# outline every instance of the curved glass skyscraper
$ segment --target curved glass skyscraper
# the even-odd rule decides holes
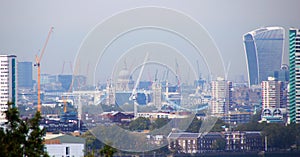
[[[284,39],[285,35],[284,32],[284,28],[280,27],[263,27],[265,28],[260,28],[253,31],[247,33],[243,36],[245,53],[246,53],[247,64],[248,76],[248,81],[249,85],[255,85],[267,80],[269,76],[273,76],[274,71],[279,70],[281,66],[282,58],[284,47]]]

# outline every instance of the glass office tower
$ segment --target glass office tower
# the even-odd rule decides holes
[[[245,53],[246,55],[248,75],[248,81],[249,85],[258,85],[263,81],[267,81],[269,76],[273,76],[274,71],[280,70],[281,66],[282,58],[284,47],[284,28],[280,27],[263,27],[265,28],[260,28],[253,31],[247,33],[243,36]]]

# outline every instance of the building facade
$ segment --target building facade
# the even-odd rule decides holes
[[[7,102],[12,102],[14,108],[17,104],[17,63],[16,58],[18,58],[14,55],[0,55],[0,121],[1,123],[5,121],[5,116],[4,112],[8,109]]]
[[[225,150],[228,151],[259,151],[263,150],[263,142],[262,137],[260,132],[250,131],[246,132],[238,131],[229,131],[231,132],[226,132],[224,133],[224,137],[226,141],[226,145]]]
[[[70,135],[62,134],[47,134],[45,138],[45,148],[50,157],[84,157],[85,141],[85,139],[79,137],[75,137]]]
[[[252,112],[240,112],[236,111],[232,112],[230,111],[229,113],[225,115],[221,118],[225,123],[234,124],[234,125],[239,124],[244,124],[249,122],[252,116]]]
[[[214,132],[208,133],[196,133],[182,132],[180,133],[170,133],[167,138],[168,142],[168,147],[171,151],[175,151],[178,153],[190,153],[194,154],[195,153],[199,153],[210,152],[219,150],[221,149],[216,147],[216,143],[221,140],[224,140],[221,133]]]
[[[33,86],[32,69],[32,62],[18,62],[18,87],[21,88],[30,88],[30,90]]]
[[[262,81],[261,85],[262,87],[262,105],[263,109],[268,108],[279,108],[283,107],[283,82],[279,81],[277,81],[274,77],[270,77],[269,76],[268,81]]]
[[[260,28],[253,31],[247,33],[243,36],[244,44],[244,48],[246,55],[248,75],[248,81],[249,85],[258,85],[263,81],[267,81],[268,76],[273,76],[274,71],[279,70],[281,66],[282,58],[284,47],[284,28],[280,27],[263,27],[265,28]]]
[[[154,83],[153,81],[152,88],[153,92],[153,96],[152,99],[153,97],[153,101],[154,107],[155,105],[158,110],[161,110],[162,104],[162,90],[161,83],[160,83],[156,81]]]
[[[289,123],[300,123],[300,29],[291,28],[289,31],[289,55],[290,71],[289,75],[290,79],[289,86],[289,104],[288,108],[289,112],[289,117],[288,119]]]
[[[212,81],[211,89],[212,87],[212,93],[211,110],[212,114],[217,115],[223,114],[227,114],[229,110],[229,106],[232,105],[232,82],[228,81],[227,82],[224,78],[220,78],[220,77],[216,79],[218,80]]]
[[[67,92],[71,92],[72,90],[72,83],[73,75],[58,75],[58,80],[61,84],[63,91]]]
[[[170,133],[167,138],[168,142],[168,148],[172,151],[179,153],[189,153],[193,154],[197,153],[214,152],[227,151],[242,152],[263,151],[263,140],[260,132],[252,131],[227,131],[222,133],[217,132],[201,133],[190,133],[186,132],[174,133]]]

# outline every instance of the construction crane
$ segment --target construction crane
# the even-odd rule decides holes
[[[41,73],[40,64],[44,53],[50,37],[52,32],[53,32],[54,27],[51,27],[48,33],[48,35],[46,39],[45,43],[41,52],[40,56],[36,55],[35,58],[36,61],[35,66],[37,66],[38,79],[37,86],[38,98],[37,111],[40,112],[41,112],[41,89],[40,85],[41,81]]]
[[[72,62],[70,62],[70,66],[71,70],[73,73],[72,79],[71,83],[67,92],[72,92],[73,90],[75,80],[78,73],[79,65],[79,63],[75,65],[75,69],[73,71],[73,67]],[[67,111],[67,104],[68,106],[67,102],[68,96],[62,96],[63,104],[64,104],[63,111],[65,114]],[[77,83],[80,84],[80,81],[78,77],[77,79]],[[89,66],[89,62],[87,66],[88,68]]]
[[[134,110],[134,118],[137,118],[137,105],[138,105],[136,100],[137,98],[137,89],[140,82],[140,80],[142,76],[142,74],[144,70],[145,65],[148,59],[149,53],[146,53],[146,55],[143,63],[139,74],[136,82],[131,95],[129,98],[129,100],[133,100]]]

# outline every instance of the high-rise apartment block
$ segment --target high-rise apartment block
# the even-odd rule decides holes
[[[227,81],[223,78],[218,77],[217,80],[213,81],[212,80],[211,86],[212,90],[212,94],[211,111],[213,115],[216,115],[227,114],[229,110],[229,106],[232,105],[232,83],[231,81]]]
[[[289,75],[289,80],[290,78],[289,87],[289,103],[288,107],[289,115],[289,123],[300,123],[300,29],[291,28],[289,31],[289,52],[290,50],[289,57],[290,68]]]
[[[263,109],[270,108],[279,108],[283,107],[283,82],[279,81],[277,81],[274,77],[270,77],[269,76],[268,81],[262,81],[261,85],[262,87],[262,103]]]
[[[274,71],[280,70],[284,48],[284,39],[285,35],[284,32],[284,28],[280,27],[266,27],[264,28],[260,28],[245,34],[243,37],[244,43],[244,47],[246,55],[247,61],[248,79],[249,85],[259,85],[263,81],[267,81],[268,77],[273,75]]]
[[[17,102],[17,65],[16,56],[14,55],[0,55],[0,121],[1,123],[5,121],[5,116],[4,112],[7,110],[8,106],[7,107],[7,102],[12,102],[13,104],[14,105],[11,107],[15,107]]]

